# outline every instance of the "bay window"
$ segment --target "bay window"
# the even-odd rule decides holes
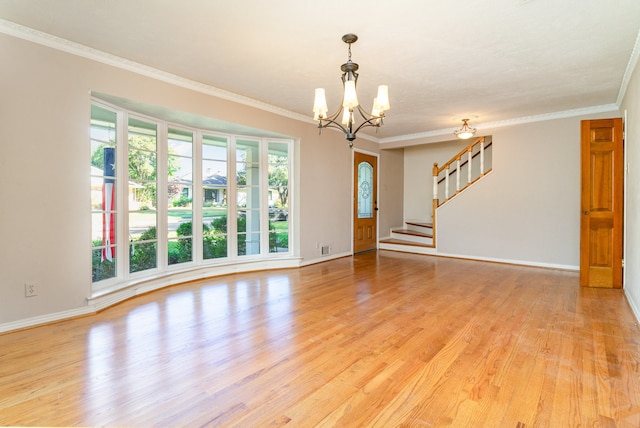
[[[95,100],[91,107],[90,137],[91,149],[91,166],[92,280],[95,290],[125,286],[135,280],[213,264],[241,263],[248,260],[289,255],[290,179],[292,140],[241,136],[214,132],[172,123],[131,112]]]

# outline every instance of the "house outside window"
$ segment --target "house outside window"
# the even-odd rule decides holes
[[[166,122],[134,113],[96,100],[91,105],[91,171],[92,277],[93,289],[116,288],[147,277],[212,264],[238,263],[250,259],[289,255],[290,178],[292,141],[231,135]]]
[[[208,135],[204,134],[202,138],[202,191],[203,195],[202,210],[202,259],[219,259],[228,257],[227,223],[228,213],[228,159],[229,143],[227,137]]]
[[[168,140],[167,165],[167,220],[166,231],[168,242],[167,260],[169,265],[193,262],[192,233],[193,207],[193,132],[169,127]]]

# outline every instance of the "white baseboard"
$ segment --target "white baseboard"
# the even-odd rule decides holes
[[[473,260],[526,266],[575,271],[579,271],[579,266],[571,265],[555,264],[539,262],[510,259],[506,259],[474,256],[469,255],[448,253],[438,252],[436,248],[422,248],[399,244],[390,244],[386,243],[381,245],[380,249],[384,250],[404,252],[427,255]]]
[[[41,325],[73,318],[83,316],[94,314],[96,312],[92,307],[86,306],[88,307],[79,308],[66,311],[58,312],[35,317],[20,320],[6,323],[0,324],[0,333],[4,333],[12,331],[35,327]]]
[[[465,255],[436,252],[435,255],[446,257],[459,258],[463,259],[483,261],[499,263],[519,265],[555,269],[574,271],[579,271],[579,266],[573,265],[556,264],[531,261],[526,261],[514,259],[506,259],[486,257],[482,257]]]
[[[329,255],[319,258],[306,261],[300,258],[292,258],[275,260],[266,260],[258,262],[216,266],[172,274],[150,280],[129,285],[124,288],[103,291],[87,298],[87,306],[79,308],[24,319],[0,324],[0,333],[24,329],[77,317],[90,315],[133,297],[159,289],[185,282],[228,274],[265,270],[301,267],[352,256],[352,252],[344,252]],[[579,266],[543,263],[505,259],[489,258],[454,254],[440,253],[429,247],[429,252],[422,254],[457,258],[548,268],[579,271]],[[627,294],[627,299],[637,319],[640,319],[640,311]],[[379,248],[382,250],[401,251],[388,248]]]
[[[627,289],[625,287],[624,292],[625,296],[628,303],[632,310],[637,322],[640,323],[640,310],[636,305],[634,301],[628,293]]]
[[[83,307],[19,320],[0,324],[0,333],[4,333],[38,326],[81,316],[91,315],[130,298],[156,290],[181,283],[229,274],[265,270],[295,268],[302,266],[301,258],[297,257],[286,258],[261,260],[226,265],[210,266],[198,269],[172,273],[148,280],[127,284],[120,284],[118,288],[102,290],[87,298],[87,305]],[[326,261],[321,259],[314,262]]]
[[[308,260],[310,261],[302,261],[299,265],[300,267],[307,266],[324,262],[341,258],[345,257],[349,257],[353,255],[351,252],[345,252],[343,253],[339,253],[327,255],[322,257],[323,258]]]

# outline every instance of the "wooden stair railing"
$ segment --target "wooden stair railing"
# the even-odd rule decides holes
[[[436,214],[436,209],[470,186],[485,175],[490,172],[492,168],[485,169],[485,150],[492,146],[491,137],[480,137],[459,152],[443,165],[439,167],[437,162],[434,163],[432,172],[433,178],[433,196],[432,213],[433,235],[433,241],[434,247],[436,240],[435,232]],[[473,177],[473,161],[478,155],[480,164],[477,177]],[[455,174],[456,184],[455,191],[452,195],[450,192],[450,176]],[[466,166],[467,170],[466,184],[461,185],[461,169]],[[440,202],[439,189],[439,185],[444,181],[444,197],[442,202]],[[444,171],[444,177],[440,178],[439,177]]]

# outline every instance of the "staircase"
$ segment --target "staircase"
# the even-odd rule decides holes
[[[391,229],[390,237],[379,241],[379,249],[425,254],[437,254],[436,248],[435,227],[437,208],[450,200],[475,183],[491,171],[491,153],[492,142],[491,137],[480,137],[471,143],[439,168],[436,162],[433,167],[432,222],[406,221],[404,227]],[[455,189],[451,183],[455,182]],[[462,184],[463,179],[467,182]]]
[[[383,249],[423,254],[434,254],[435,252],[433,229],[432,223],[412,221],[405,221],[405,228],[392,229],[390,238],[386,239],[380,240],[378,248]]]

